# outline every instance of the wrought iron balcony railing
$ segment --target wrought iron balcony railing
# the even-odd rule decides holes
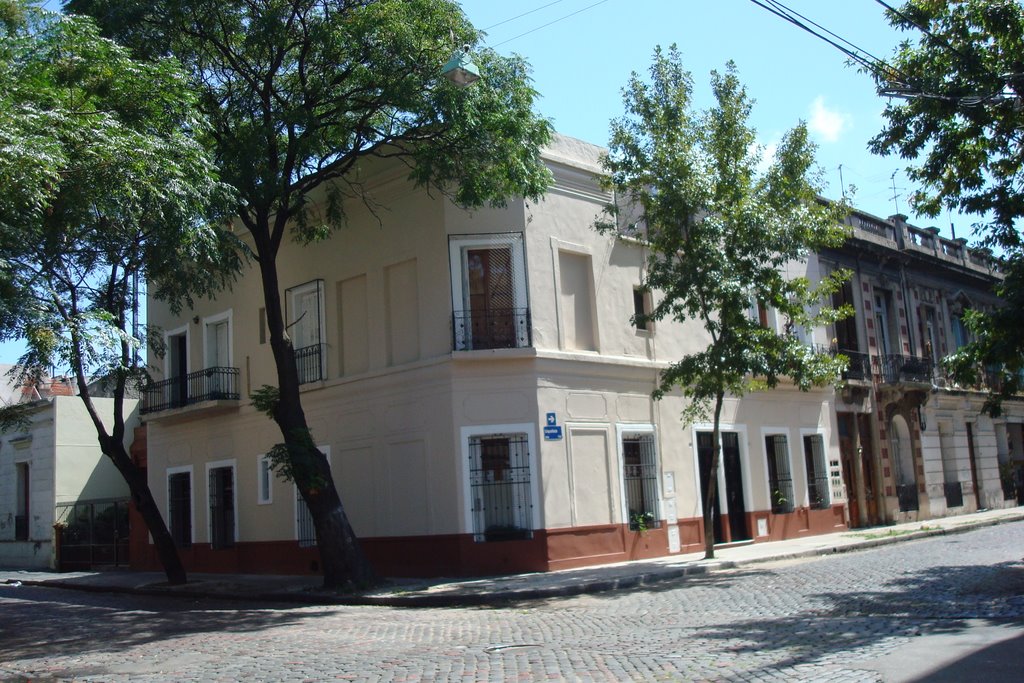
[[[851,350],[841,349],[838,353],[849,358],[849,362],[847,367],[842,373],[842,380],[869,381],[872,379],[870,355]]]
[[[308,346],[296,349],[294,351],[299,383],[300,385],[318,381],[324,379],[323,364],[323,344],[315,344]]]
[[[889,384],[912,383],[923,383],[930,384],[933,377],[933,363],[930,358],[899,355],[884,355],[879,357],[882,382]]]
[[[493,309],[482,311],[454,311],[453,316],[453,348],[458,351],[485,349],[514,348],[524,348],[532,346],[530,312],[528,308],[516,309]]]
[[[240,396],[237,388],[239,372],[238,368],[223,367],[212,367],[168,379],[148,385],[143,392],[141,413],[147,414],[213,400],[239,400]]]

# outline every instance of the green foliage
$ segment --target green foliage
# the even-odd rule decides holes
[[[23,20],[11,23],[0,41],[0,187],[0,281],[4,293],[0,310],[0,338],[25,338],[29,351],[20,363],[28,370],[58,366],[86,375],[141,380],[144,375],[134,353],[145,343],[144,335],[132,332],[133,285],[138,277],[174,307],[191,304],[194,295],[212,292],[226,284],[240,263],[237,250],[219,225],[231,198],[197,137],[204,125],[194,112],[195,101],[179,69],[169,59],[146,64],[130,59],[126,50],[100,37],[89,19],[63,17],[19,3]]]
[[[267,453],[271,469],[276,472],[286,481],[302,482],[304,487],[312,489],[311,494],[313,494],[326,483],[326,479],[320,476],[316,460],[319,452],[315,445],[311,433],[307,430],[296,430],[292,432],[293,438],[287,443],[277,443]]]
[[[945,205],[985,219],[977,226],[990,245],[1019,251],[1022,237],[1014,225],[1024,211],[1020,182],[1024,151],[1020,143],[1024,86],[1024,8],[1016,0],[912,0],[887,15],[893,26],[913,33],[914,40],[905,40],[890,60],[890,71],[874,74],[881,89],[899,89],[907,98],[889,101],[884,112],[886,127],[871,142],[871,150],[882,155],[895,153],[917,162],[908,169],[908,176],[925,187],[913,197],[915,210],[936,217]]]
[[[897,155],[915,162],[908,170],[908,177],[924,186],[912,199],[916,211],[935,217],[945,205],[979,217],[973,228],[983,244],[997,249],[1005,258],[1005,279],[996,289],[1006,306],[992,312],[973,311],[964,320],[975,339],[946,362],[957,383],[975,385],[984,367],[997,376],[985,410],[998,415],[1002,400],[1020,391],[1024,338],[1018,331],[1024,308],[1024,246],[1018,224],[1024,215],[1024,188],[1020,182],[1024,167],[1024,147],[1021,143],[1024,115],[1024,8],[1016,0],[912,0],[886,15],[894,26],[909,31],[915,39],[903,42],[891,59],[889,72],[874,74],[880,88],[904,92],[906,99],[890,101],[885,110],[886,126],[871,142],[872,152]]]
[[[984,411],[995,418],[1002,414],[1002,401],[1024,392],[1024,340],[1020,332],[1021,321],[1024,317],[1024,259],[1017,257],[1006,262],[1004,273],[1005,279],[996,287],[996,292],[1002,299],[1000,307],[990,311],[970,310],[963,315],[964,323],[972,335],[968,343],[943,360],[945,368],[958,384],[966,386],[980,386],[983,378],[990,390],[984,406]]]
[[[528,67],[522,59],[479,49],[472,54],[485,77],[470,88],[459,88],[439,75],[455,47],[477,43],[477,34],[456,3],[449,0],[381,0],[373,2],[324,3],[318,0],[272,0],[261,3],[214,0],[125,2],[121,0],[71,0],[67,9],[96,16],[107,32],[150,58],[170,52],[181,59],[213,125],[209,142],[216,152],[223,179],[240,191],[239,213],[249,229],[272,214],[278,229],[288,220],[294,237],[301,242],[318,241],[345,222],[344,198],[366,198],[357,161],[366,158],[399,158],[409,166],[411,179],[447,194],[463,206],[500,205],[510,195],[540,196],[550,179],[540,159],[539,148],[550,139],[551,126],[531,111],[536,93],[529,84]],[[326,193],[315,201],[309,195],[319,187]]]
[[[31,404],[17,404],[0,406],[0,433],[6,433],[12,431],[20,431],[29,429],[31,422],[30,414],[32,409]]]
[[[722,394],[741,395],[751,390],[770,389],[786,376],[802,389],[835,381],[843,361],[806,345],[794,331],[834,320],[850,312],[819,306],[824,297],[837,289],[847,274],[838,272],[814,287],[806,278],[785,275],[786,264],[804,259],[812,248],[841,244],[846,235],[839,221],[848,209],[843,205],[818,201],[819,178],[813,166],[813,147],[802,124],[787,133],[766,171],[760,171],[763,152],[747,122],[752,106],[731,62],[723,73],[711,73],[716,105],[702,113],[692,110],[692,82],[674,46],[667,51],[656,49],[648,83],[634,74],[624,91],[625,117],[613,121],[610,149],[604,161],[608,189],[613,190],[618,202],[608,208],[599,229],[611,230],[635,220],[650,251],[644,287],[659,294],[650,318],[700,322],[711,339],[706,349],[687,355],[662,372],[656,399],[677,387],[691,400],[684,418],[690,422],[705,417],[712,402]],[[761,325],[750,309],[760,304],[774,309],[788,322],[782,335]]]
[[[629,529],[643,533],[652,528],[655,521],[653,513],[645,511],[643,512],[632,512],[629,517]]]
[[[269,385],[264,385],[251,392],[250,397],[255,408],[269,417],[273,419],[277,410],[280,399],[280,392],[277,387]]]

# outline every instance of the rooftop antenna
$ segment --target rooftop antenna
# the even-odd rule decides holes
[[[840,163],[838,166],[838,170],[840,178],[840,182],[842,197],[844,201],[847,199],[847,195],[846,188],[843,177],[842,168],[843,170],[843,164]]]
[[[891,176],[893,195],[891,199],[894,203],[895,211],[896,215],[900,213],[898,205],[898,198],[897,189],[895,185],[895,177],[899,170],[895,170]]]

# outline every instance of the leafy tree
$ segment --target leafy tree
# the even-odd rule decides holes
[[[345,223],[345,198],[366,199],[354,171],[362,158],[391,158],[408,165],[411,179],[465,206],[499,205],[510,195],[540,196],[550,179],[540,160],[539,148],[550,139],[550,125],[535,115],[526,64],[518,57],[506,58],[486,49],[473,52],[484,78],[463,90],[439,75],[456,46],[477,44],[478,35],[455,2],[448,0],[266,0],[257,3],[235,0],[70,0],[65,8],[95,16],[111,34],[146,56],[171,53],[183,61],[214,128],[209,137],[224,179],[239,191],[238,218],[251,235],[262,282],[268,329],[279,385],[259,393],[257,402],[279,426],[284,441],[272,451],[297,486],[313,517],[327,588],[371,580],[371,571],[348,521],[325,457],[315,448],[301,404],[294,351],[285,329],[277,260],[284,239],[306,244],[323,239]]]
[[[146,379],[137,351],[144,338],[133,329],[134,295],[139,276],[176,308],[223,286],[240,264],[237,250],[222,239],[226,233],[211,225],[218,205],[229,207],[226,187],[219,183],[211,159],[196,137],[203,125],[195,116],[195,100],[179,68],[170,59],[144,63],[132,60],[126,50],[99,36],[95,25],[86,18],[67,18],[18,1],[3,1],[0,34],[0,207],[0,279],[3,283],[0,337],[27,339],[27,352],[19,362],[23,379],[32,380],[53,366],[70,369],[103,451],[126,480],[133,500],[151,535],[169,582],[182,583],[187,578],[175,546],[149,488],[144,469],[138,467],[125,448],[125,398]],[[113,397],[113,418],[106,424],[95,404],[96,378],[102,379],[102,393]],[[3,417],[5,425],[18,418],[16,411]]]
[[[873,72],[881,93],[897,97],[886,105],[884,129],[869,143],[873,153],[894,154],[914,162],[907,174],[924,188],[912,198],[914,208],[924,215],[937,216],[944,206],[978,216],[974,229],[982,244],[997,249],[1005,258],[1005,279],[996,289],[1006,306],[994,312],[974,311],[964,318],[975,339],[955,354],[948,366],[957,380],[973,385],[981,366],[1002,368],[986,409],[998,414],[1001,399],[1022,389],[1020,375],[1024,358],[1024,338],[1019,333],[1019,322],[1024,312],[1024,249],[1019,226],[1024,209],[1024,8],[1017,0],[911,0],[886,12],[892,26],[911,32],[915,39],[902,42],[888,63]]]
[[[623,93],[626,116],[612,121],[609,151],[603,161],[607,186],[619,200],[606,211],[608,218],[597,227],[609,231],[634,220],[649,251],[643,286],[658,296],[649,318],[701,323],[709,341],[705,348],[681,358],[662,371],[655,399],[677,389],[690,401],[682,416],[687,423],[712,415],[714,452],[703,510],[706,558],[714,557],[712,515],[719,463],[721,410],[725,397],[773,388],[786,377],[802,390],[835,381],[845,359],[820,352],[802,342],[795,330],[834,320],[847,312],[817,306],[824,295],[833,291],[847,274],[838,272],[815,287],[805,278],[786,278],[785,264],[804,258],[812,247],[841,244],[846,235],[839,222],[847,207],[818,201],[820,179],[813,168],[813,146],[802,123],[785,136],[766,171],[760,172],[763,153],[748,122],[752,105],[730,62],[723,73],[711,72],[716,105],[702,113],[692,110],[692,78],[684,69],[674,45],[666,52],[657,47],[647,83],[634,73]],[[773,307],[788,322],[782,335],[760,323],[751,306]]]

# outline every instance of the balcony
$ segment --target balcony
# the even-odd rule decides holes
[[[238,401],[240,397],[237,389],[239,372],[238,368],[222,367],[211,367],[182,376],[170,378],[149,385],[143,390],[141,413],[148,414],[184,407],[210,401]]]
[[[323,344],[315,344],[293,350],[295,358],[299,383],[300,385],[320,381],[324,379],[323,365]]]
[[[482,311],[454,311],[453,316],[453,348],[457,351],[516,348],[526,348],[532,346],[530,315],[529,308],[517,309],[493,309]]]
[[[888,384],[926,384],[930,385],[933,377],[933,364],[931,358],[899,355],[882,355],[879,360],[882,382]]]
[[[849,362],[846,369],[843,371],[841,376],[843,380],[863,381],[868,382],[872,379],[870,356],[867,354],[845,349],[841,349],[838,353],[849,358]]]

